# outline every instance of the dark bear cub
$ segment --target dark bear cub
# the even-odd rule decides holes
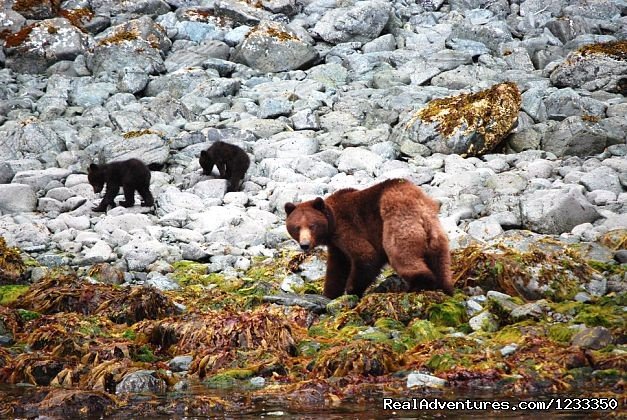
[[[227,179],[229,184],[227,191],[232,192],[238,190],[250,163],[249,157],[244,150],[237,146],[227,143],[221,141],[217,141],[206,150],[201,152],[199,161],[205,175],[210,175],[215,164],[220,174],[220,178]]]
[[[318,245],[327,245],[328,255],[323,294],[333,300],[344,293],[362,296],[367,287],[371,285],[384,265],[388,262],[409,287],[410,291],[429,289],[441,289],[450,295],[454,291],[450,267],[451,263],[447,236],[438,219],[439,206],[418,187],[403,179],[391,179],[363,190],[345,189],[336,192],[325,199],[319,198],[298,204],[288,203],[284,207],[287,215],[286,223],[289,234],[298,241],[302,249],[306,251]]]
[[[147,166],[141,161],[137,159],[131,159],[124,161],[111,162],[108,164],[91,164],[88,169],[88,177],[89,183],[93,186],[95,194],[101,192],[106,182],[107,185],[105,195],[102,201],[98,206],[92,209],[97,212],[105,212],[109,206],[115,207],[114,199],[118,193],[121,185],[123,188],[125,200],[119,203],[125,207],[132,207],[134,204],[134,194],[136,190],[143,199],[142,206],[150,207],[154,205],[154,199],[149,189],[150,185],[151,173]]]

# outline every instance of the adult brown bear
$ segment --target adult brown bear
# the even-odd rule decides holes
[[[289,233],[305,251],[319,245],[328,245],[327,267],[323,294],[332,299],[345,293],[362,296],[367,287],[373,282],[385,263],[389,263],[392,267],[407,283],[411,291],[426,289],[441,289],[450,295],[454,291],[450,268],[450,255],[447,237],[438,219],[439,206],[418,187],[403,179],[391,179],[363,190],[345,189],[336,192],[325,199],[319,198],[298,204],[288,203],[284,207],[287,215],[286,225]]]

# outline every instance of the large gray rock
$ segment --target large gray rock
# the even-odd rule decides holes
[[[389,3],[378,0],[357,2],[353,6],[347,7],[333,8],[326,12],[313,28],[313,32],[325,41],[333,44],[337,44],[345,42],[367,42],[377,38],[389,20],[391,8]]]
[[[14,183],[12,184],[0,184],[0,213],[17,213],[30,212],[34,211],[37,205],[37,197],[31,185]]]
[[[545,133],[541,141],[541,149],[554,154],[559,157],[572,155],[581,157],[594,155],[602,153],[609,145],[625,142],[621,137],[625,134],[604,129],[602,125],[596,123],[595,121],[585,120],[577,116],[571,116],[558,123],[551,126]]]
[[[125,160],[135,158],[142,160],[147,165],[154,163],[157,164],[164,164],[169,157],[169,145],[165,138],[157,134],[146,134],[136,135],[132,134],[126,138],[115,137],[102,148],[102,155],[104,162]]]
[[[70,173],[70,171],[66,169],[56,168],[49,168],[42,170],[31,170],[18,172],[13,179],[13,183],[30,185],[35,191],[43,190],[51,181],[60,181],[65,179]]]
[[[578,188],[550,190],[540,190],[527,195],[521,201],[521,209],[524,228],[538,233],[559,234],[571,231],[574,227],[583,223],[591,223],[601,217],[593,205],[589,203]]]
[[[621,91],[621,82],[624,86],[627,70],[627,60],[625,60],[625,52],[627,41],[623,40],[606,43],[587,45],[569,54],[565,61],[556,67],[550,75],[551,82],[557,87],[579,87],[590,91],[603,90],[617,92]]]
[[[616,194],[620,194],[624,191],[619,179],[618,173],[611,168],[606,166],[602,166],[597,168],[596,168],[582,176],[580,180],[581,184],[585,186],[588,191],[601,190],[611,191]]]
[[[420,110],[406,115],[395,128],[389,140],[399,145],[402,151],[411,155],[438,153],[474,156],[489,152],[500,143],[516,124],[521,103],[521,96],[517,86],[513,83],[503,83],[474,94],[463,94],[446,98],[433,100]]]
[[[167,385],[164,380],[156,376],[154,371],[148,370],[140,370],[128,374],[116,385],[116,394],[139,393],[145,393],[164,394],[167,388]]]
[[[264,21],[253,30],[237,48],[233,56],[232,61],[240,62],[263,72],[276,72],[299,69],[308,65],[317,59],[318,55],[313,46],[303,41],[297,33],[284,24],[277,22]]]
[[[73,60],[79,55],[86,53],[93,42],[90,36],[83,32],[64,18],[54,18],[34,23],[34,25],[24,28],[18,33],[8,37],[5,42],[7,55],[6,66],[19,73],[44,73],[49,66],[58,61],[65,60]]]
[[[86,63],[89,70],[94,74],[105,72],[111,74],[120,72],[123,68],[136,67],[143,69],[146,73],[155,74],[166,71],[162,56],[171,48],[171,42],[162,27],[147,16],[142,17],[107,29],[96,37],[96,44],[88,55]]]
[[[494,52],[498,51],[501,44],[513,41],[512,35],[506,23],[502,21],[493,21],[485,25],[477,25],[465,20],[453,26],[448,42],[460,39],[465,40],[469,40],[481,43]]]
[[[593,118],[600,118],[604,117],[607,106],[602,102],[585,96],[581,96],[571,88],[567,88],[558,90],[550,94],[545,100],[546,111],[548,118],[552,119],[561,120],[570,116],[589,116]]]
[[[66,146],[64,142],[51,127],[49,123],[46,123],[33,119],[18,122],[16,121],[7,121],[0,129],[0,156],[5,160],[20,159],[26,157],[30,157],[37,158],[44,161],[55,161],[57,153],[65,150]]]

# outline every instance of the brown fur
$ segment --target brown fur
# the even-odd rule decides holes
[[[285,209],[288,216],[286,222],[288,232],[306,250],[322,245],[328,245],[327,269],[323,295],[333,299],[345,293],[362,296],[367,287],[373,282],[386,262],[407,282],[411,291],[426,289],[441,289],[450,294],[454,291],[450,268],[450,255],[447,237],[438,219],[439,206],[418,187],[403,178],[385,181],[364,190],[346,189],[338,191],[325,199],[319,198],[298,204],[286,203]]]

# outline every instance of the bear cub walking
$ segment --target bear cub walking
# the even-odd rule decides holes
[[[285,205],[287,230],[305,252],[319,245],[327,245],[328,255],[323,294],[333,300],[344,293],[362,296],[367,287],[372,284],[384,264],[388,263],[408,285],[411,291],[427,289],[441,289],[451,295],[453,291],[453,283],[450,268],[451,262],[447,236],[438,219],[439,205],[416,186],[404,179],[391,179],[360,191],[351,188],[338,191],[325,199],[319,198],[298,204],[289,203]]]
[[[101,192],[106,182],[107,185],[105,195],[102,201],[98,206],[92,209],[97,212],[105,212],[109,206],[116,207],[114,200],[118,193],[121,185],[124,193],[125,200],[118,203],[125,207],[132,207],[135,201],[134,196],[135,190],[139,193],[143,199],[142,206],[150,207],[154,205],[154,199],[150,191],[150,185],[151,173],[147,166],[141,161],[137,159],[130,159],[125,161],[119,161],[101,165],[91,164],[88,169],[88,181],[92,186],[95,193]]]
[[[250,159],[244,150],[237,146],[227,143],[221,141],[217,141],[206,150],[202,151],[199,160],[201,166],[205,175],[210,175],[215,164],[219,172],[221,178],[226,179],[229,181],[228,192],[238,191],[240,185],[250,164]]]

